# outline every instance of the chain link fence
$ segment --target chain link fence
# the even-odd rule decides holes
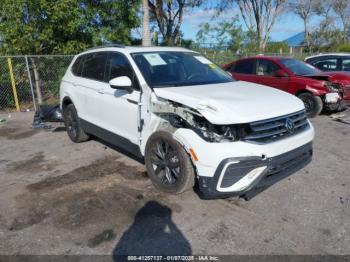
[[[38,104],[53,104],[58,103],[59,95],[59,88],[60,82],[65,72],[73,57],[74,56],[48,55],[43,56],[14,56],[0,57],[0,111],[20,111],[35,110]]]
[[[60,82],[66,70],[74,56],[70,55],[42,55],[38,56],[0,56],[0,111],[20,111],[35,110],[37,105],[42,104],[57,104],[59,101],[59,90]],[[210,48],[195,49],[219,65],[223,65],[234,60],[244,57],[251,56],[257,54],[237,54],[229,50],[217,50]],[[266,54],[272,56],[281,54]],[[294,56],[296,58],[303,59],[303,57]],[[282,54],[285,56],[292,56],[288,54]]]

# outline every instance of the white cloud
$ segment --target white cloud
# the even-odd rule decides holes
[[[187,12],[185,13],[183,23],[185,27],[187,23],[189,23],[193,26],[197,26],[202,23],[205,22],[209,22],[211,21],[216,22],[216,21],[232,19],[238,14],[237,11],[232,9],[226,10],[221,13],[217,16],[215,16],[215,10],[211,9],[196,9],[191,12]]]

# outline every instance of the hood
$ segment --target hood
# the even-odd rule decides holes
[[[317,74],[307,75],[303,76],[305,77],[314,79],[318,80],[329,81],[331,82],[336,81],[341,81],[343,80],[350,81],[350,73],[344,72],[330,71],[326,71],[328,72],[321,72]]]
[[[282,91],[269,87],[248,82],[240,81],[226,83],[205,85],[175,87],[159,88],[154,88],[155,94],[159,97],[176,102],[195,109],[203,115],[207,120],[213,124],[230,124],[247,123],[276,117],[296,112],[305,109],[302,101],[294,96]]]

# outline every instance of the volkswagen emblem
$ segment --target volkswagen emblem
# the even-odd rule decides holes
[[[285,126],[286,130],[290,133],[294,132],[294,128],[295,126],[293,121],[289,118],[287,118],[285,122]]]

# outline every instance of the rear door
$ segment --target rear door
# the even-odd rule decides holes
[[[86,115],[85,108],[85,89],[84,87],[80,85],[81,79],[82,80],[81,76],[82,68],[85,57],[85,55],[81,55],[79,56],[78,56],[71,68],[71,72],[70,73],[74,76],[72,77],[70,76],[66,77],[62,80],[62,84],[71,88],[71,92],[68,92],[64,94],[61,95],[65,96],[66,95],[70,97],[73,102],[76,109],[78,113],[78,116],[82,118]]]
[[[107,60],[107,53],[105,52],[86,53],[82,69],[82,73],[78,83],[80,87],[84,90],[84,99],[85,97],[83,114],[81,117],[85,120],[91,123],[100,127],[103,127],[103,122],[99,110],[100,106],[104,102],[102,98],[102,92],[108,85],[105,75],[105,71]]]
[[[256,69],[256,59],[255,59],[249,58],[251,59],[246,59],[240,60],[233,64],[229,70],[233,77],[237,80],[252,82],[256,82],[257,80],[255,75]]]

